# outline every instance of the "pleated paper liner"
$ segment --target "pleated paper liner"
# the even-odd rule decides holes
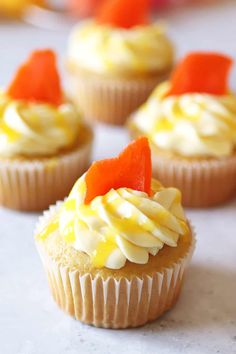
[[[177,187],[182,193],[182,202],[185,207],[212,207],[223,203],[233,198],[236,194],[236,151],[231,156],[220,158],[183,158],[169,154],[159,150],[151,143],[152,155],[153,176],[159,180],[166,187]],[[131,138],[136,138],[143,135],[143,134],[134,128],[131,122],[128,126]]]
[[[0,204],[9,208],[25,211],[37,211],[46,209],[51,204],[62,199],[68,194],[76,180],[80,176],[85,172],[89,165],[91,154],[93,134],[89,127],[84,126],[84,134],[83,141],[80,141],[77,146],[72,150],[50,158],[20,159],[0,159]]]
[[[122,78],[118,77],[113,78],[109,78],[73,69],[70,65],[68,65],[70,89],[72,97],[82,111],[86,118],[93,121],[98,121],[114,125],[123,125],[129,115],[145,101],[157,84],[165,80],[169,76],[170,70],[168,72],[151,75],[144,78]]]
[[[195,244],[195,234],[192,229],[192,240],[190,245],[183,256],[160,271],[149,274],[142,274],[142,276],[134,276],[128,277],[122,276],[118,278],[110,276],[105,278],[97,273],[95,277],[90,273],[82,273],[78,270],[72,270],[56,261],[49,256],[43,245],[43,241],[36,240],[36,244],[47,275],[49,286],[54,299],[61,309],[82,322],[98,327],[111,328],[120,328],[135,327],[143,325],[148,322],[156,319],[173,306],[177,300],[181,288],[184,272],[193,252]],[[49,221],[58,211],[61,204],[59,202],[56,206],[52,206],[41,218],[36,231],[36,235],[42,227],[46,225]]]
[[[187,161],[183,159],[166,158],[160,155],[156,155],[153,152],[152,164],[153,162],[153,175],[157,178],[166,186],[174,186],[180,189],[182,193],[182,197],[183,205],[189,207],[210,207],[219,205],[233,198],[236,194],[236,155],[218,159],[203,159]]]

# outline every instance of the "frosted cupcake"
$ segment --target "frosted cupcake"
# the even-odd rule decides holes
[[[57,70],[55,54],[50,50],[34,51],[28,59],[18,70],[14,78],[6,90],[0,92],[0,204],[12,208],[22,210],[41,210],[46,208],[52,203],[66,196],[76,180],[86,169],[89,163],[92,140],[92,130],[82,122],[81,117],[74,105],[65,98],[61,89],[60,80]]]
[[[69,39],[68,60],[68,69],[72,95],[88,118],[112,124],[123,124],[130,113],[134,111],[140,104],[144,102],[157,83],[166,79],[172,67],[174,54],[173,47],[165,32],[162,23],[150,23],[148,14],[149,6],[147,0],[107,0],[102,7],[93,21],[86,22],[75,27]]]
[[[116,158],[95,162],[86,173],[77,181],[65,202],[51,207],[41,218],[36,231],[36,244],[46,271],[51,292],[58,305],[66,312],[82,322],[100,327],[115,328],[137,327],[157,318],[174,305],[180,292],[184,271],[193,251],[194,235],[182,209],[180,192],[173,188],[165,188],[156,180],[151,180],[151,154],[146,137],[132,143]]]
[[[236,191],[236,95],[229,90],[228,81],[228,73],[231,66],[232,60],[224,55],[213,53],[191,53],[182,60],[175,70],[169,82],[163,83],[156,88],[148,100],[138,111],[134,113],[128,124],[132,138],[141,135],[146,135],[150,140],[153,156],[153,174],[166,186],[175,186],[182,191],[184,206],[205,207],[219,204],[234,196]]]

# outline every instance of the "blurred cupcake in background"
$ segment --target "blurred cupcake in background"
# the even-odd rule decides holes
[[[94,16],[96,12],[98,7],[101,6],[102,2],[107,1],[105,0],[67,0],[65,4],[66,8],[71,15],[71,16],[81,18],[85,17]]]
[[[37,5],[41,6],[45,5],[46,1],[44,0],[1,0],[0,3],[0,17],[2,16],[13,17],[17,17],[21,15],[25,10],[28,7],[32,5]]]
[[[236,95],[229,90],[228,75],[232,62],[231,58],[221,54],[213,53],[197,53],[188,54],[178,65],[172,75],[170,80],[158,86],[147,101],[130,119],[128,125],[132,138],[142,135],[147,136],[151,142],[153,162],[153,174],[166,186],[174,186],[180,189],[183,195],[183,204],[187,206],[198,207],[212,206],[224,202],[235,195],[236,191]]]
[[[148,0],[106,0],[97,12],[95,19],[76,26],[70,35],[67,64],[71,91],[74,100],[78,103],[86,117],[90,119],[113,124],[123,124],[130,113],[143,103],[155,86],[166,78],[172,68],[174,57],[174,52],[172,44],[166,34],[163,25],[159,23],[151,23],[149,17],[150,4]]]
[[[85,170],[89,164],[92,141],[92,130],[82,122],[81,115],[71,102],[67,100],[62,90],[56,64],[56,58],[54,52],[49,50],[40,50],[32,52],[26,62],[19,67],[13,80],[5,90],[0,92],[0,204],[10,208],[22,210],[42,210],[51,203],[63,198],[68,192],[75,181]]]
[[[94,16],[95,15],[98,8],[102,3],[106,1],[107,0],[66,0],[65,2],[65,6],[66,8],[73,17],[83,18],[84,17]],[[191,2],[194,0],[150,0],[150,5],[153,12],[156,10],[162,9],[168,6],[172,6],[181,5],[185,3]]]

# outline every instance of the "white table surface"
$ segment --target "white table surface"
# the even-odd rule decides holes
[[[0,208],[0,354],[63,354],[92,353],[105,354],[128,353],[132,354],[149,353],[173,354],[182,353],[213,353],[232,354],[236,352],[236,200],[222,207],[206,210],[187,210],[188,215],[196,227],[198,238],[197,248],[186,276],[186,280],[179,301],[174,309],[157,321],[142,328],[129,330],[107,330],[90,327],[77,322],[60,311],[54,303],[49,293],[44,272],[34,246],[33,231],[38,214],[20,213]],[[176,43],[179,56],[192,49],[203,49],[222,50],[236,57],[236,2],[222,0],[214,7],[205,4],[198,8],[193,7],[175,10],[162,14],[170,23],[169,31]],[[51,32],[20,24],[0,23],[0,82],[3,86],[10,78],[15,67],[32,48],[53,46],[63,57],[65,52],[66,42],[69,26],[65,25],[64,31]],[[98,126],[96,141],[93,157],[97,159],[116,154],[124,146],[128,139],[122,129]],[[236,87],[235,71],[231,83]]]

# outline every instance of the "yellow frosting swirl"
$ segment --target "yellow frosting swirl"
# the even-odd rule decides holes
[[[3,93],[0,93],[0,156],[5,157],[12,157],[21,155],[30,157],[33,156],[46,156],[55,154],[61,149],[69,147],[76,141],[80,127],[80,118],[78,113],[72,104],[68,103],[62,104],[58,107],[47,104],[32,103],[24,101],[16,101],[11,99]]]
[[[179,154],[188,157],[199,157],[197,156],[216,157],[229,156],[234,150],[236,146],[236,96],[230,93],[223,96],[218,96],[206,94],[185,94],[178,96],[166,96],[170,86],[169,82],[165,82],[157,87],[146,103],[136,112],[131,120],[131,124],[149,137],[152,142],[159,148]]]
[[[138,73],[161,72],[168,70],[171,66],[173,62],[173,48],[171,42],[167,37],[163,28],[160,24],[155,24],[147,26],[140,26],[129,29],[124,29],[98,25],[93,22],[86,22],[85,24],[76,26],[72,32],[69,41],[69,61],[76,64],[81,68],[100,74]]]
[[[155,180],[152,181],[152,196],[149,196],[145,193],[126,188],[121,188],[117,190],[112,189],[106,195],[97,197],[88,205],[84,205],[84,198],[86,190],[86,183],[83,175],[77,182],[73,188],[68,198],[64,203],[57,219],[43,230],[40,237],[45,238],[59,226],[59,230],[64,239],[76,249],[89,255],[92,263],[95,267],[106,267],[114,269],[119,269],[125,265],[126,260],[139,264],[144,264],[148,262],[149,254],[156,255],[164,244],[173,247],[177,246],[179,236],[184,234],[187,230],[187,226],[181,203],[181,198],[180,193],[177,189],[171,188],[164,188]]]

